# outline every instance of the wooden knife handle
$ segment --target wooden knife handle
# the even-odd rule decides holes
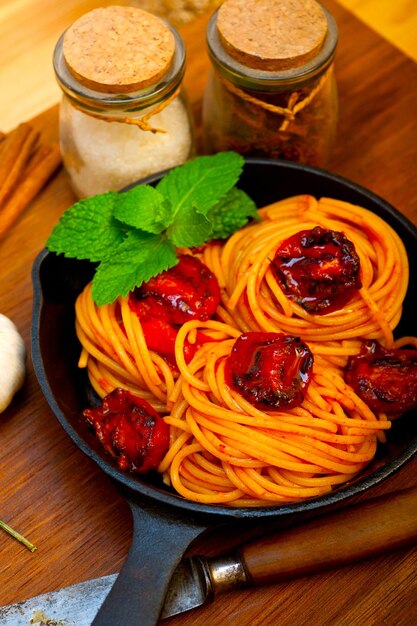
[[[417,540],[417,488],[382,496],[329,514],[274,535],[257,540],[242,547],[239,554],[249,579],[248,583],[260,584],[289,579],[360,560],[410,544]]]

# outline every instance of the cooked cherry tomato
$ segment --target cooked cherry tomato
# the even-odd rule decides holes
[[[345,380],[368,406],[375,411],[387,413],[392,417],[397,417],[405,412],[417,407],[417,350],[412,348],[394,349],[386,349],[377,342],[369,342],[363,346],[360,354],[349,358],[345,373]]]
[[[227,384],[238,392],[247,400],[256,407],[263,409],[271,409],[289,408],[299,405],[303,399],[303,392],[307,387],[310,381],[313,362],[313,356],[308,346],[299,338],[278,333],[266,332],[248,332],[238,337],[226,362],[225,371],[225,376]]]
[[[145,321],[141,323],[146,343],[149,349],[154,351],[161,355],[170,365],[176,368],[175,349],[175,343],[178,332],[178,328],[161,319],[152,319],[154,320]],[[184,343],[184,357],[186,362],[189,363],[200,346],[207,341],[211,341],[211,338],[201,332],[197,331],[195,343],[191,344],[187,339]]]
[[[360,261],[353,243],[342,233],[322,228],[318,226],[313,229],[300,231],[282,242],[276,252],[271,267],[288,298],[298,303],[308,312],[318,314],[326,314],[343,307],[361,286],[359,275],[360,267]]]
[[[136,313],[141,321],[150,320],[156,318],[161,319],[171,324],[179,325],[193,319],[206,320],[213,315],[220,301],[220,290],[217,279],[207,266],[197,258],[189,255],[183,255],[177,265],[151,279],[132,292],[129,299],[130,306]]]
[[[101,405],[92,409],[85,409],[83,414],[87,421],[93,428],[97,437],[108,454],[115,458],[121,469],[137,473],[145,473],[157,467],[168,449],[169,443],[169,428],[163,419],[152,407],[148,402],[135,396],[123,389],[117,388],[104,398]]]

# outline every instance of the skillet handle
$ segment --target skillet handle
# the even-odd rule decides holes
[[[94,620],[91,626],[114,626],[118,624],[125,626],[156,626],[163,607],[164,600],[169,582],[176,567],[190,543],[206,529],[208,524],[187,518],[180,513],[156,507],[152,502],[137,502],[127,499],[133,516],[133,533],[131,547],[120,573]]]
[[[309,522],[297,525],[281,533],[262,538],[240,548],[240,555],[252,584],[263,584],[280,581],[285,581],[298,576],[302,576],[354,562],[415,543],[417,539],[417,488],[412,488],[390,493],[340,509]]]

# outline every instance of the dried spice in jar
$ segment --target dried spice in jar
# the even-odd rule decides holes
[[[325,8],[313,0],[227,0],[213,15],[207,27],[207,43],[212,65],[205,90],[203,106],[203,149],[208,153],[232,149],[244,155],[279,158],[320,166],[327,164],[335,137],[337,121],[337,92],[333,69],[333,64],[338,35],[335,21]]]
[[[185,51],[183,42],[176,30],[158,17],[134,7],[111,6],[91,11],[80,18],[60,37],[54,53],[54,69],[63,94],[60,110],[60,141],[63,160],[74,190],[78,197],[85,197],[118,189],[154,173],[181,164],[195,152],[192,120],[181,84],[185,65]]]

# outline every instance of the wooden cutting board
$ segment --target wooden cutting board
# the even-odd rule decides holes
[[[40,391],[28,355],[27,381],[13,404],[0,418],[0,517],[28,536],[39,548],[33,554],[0,532],[1,567],[0,605],[7,604],[75,582],[118,571],[127,553],[131,535],[131,522],[127,506],[111,482],[72,443],[58,424]],[[329,169],[369,188],[417,223],[417,65],[339,6],[329,0],[325,3],[339,24],[340,40],[336,61],[336,74],[339,86],[340,114],[338,142]],[[223,624],[227,626],[265,624],[300,626],[307,623],[324,625],[381,624],[414,624],[417,617],[415,599],[417,591],[417,549],[408,549],[333,572],[260,589],[237,592],[219,599],[207,608],[171,619],[171,625]],[[61,171],[36,199],[0,245],[0,311],[13,319],[24,337],[30,353],[30,325],[32,302],[31,269],[34,260],[63,211],[75,201],[65,172]],[[209,66],[204,40],[205,17],[183,30],[188,52],[188,67],[185,82],[198,130],[200,124],[201,100]],[[417,486],[417,460],[371,492],[376,495],[408,486]],[[213,554],[246,537],[243,528],[240,535],[226,530],[200,542],[197,548]],[[58,139],[58,113],[55,107],[33,120],[46,142]]]

